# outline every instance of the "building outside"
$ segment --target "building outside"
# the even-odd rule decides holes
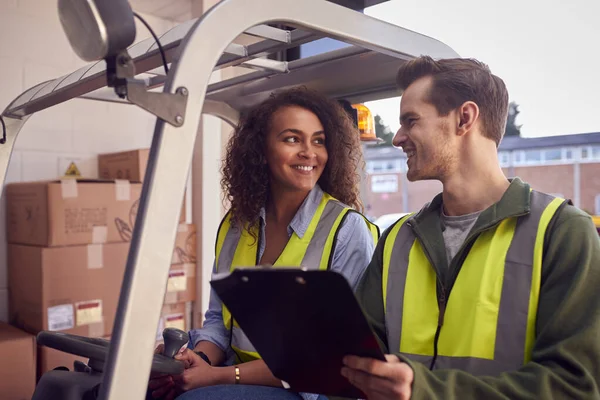
[[[572,200],[573,204],[592,214],[600,215],[600,132],[533,138],[524,138],[516,136],[505,137],[499,147],[499,163],[508,177],[518,177],[527,182],[535,189]],[[400,149],[387,146],[370,146],[365,149],[365,157],[367,173],[367,190],[364,194],[366,213],[370,218],[376,218],[386,214],[395,213],[415,212],[442,190],[441,182],[435,181],[408,182],[406,176],[407,167],[405,154]]]

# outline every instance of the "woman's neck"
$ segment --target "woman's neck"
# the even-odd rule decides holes
[[[292,192],[278,191],[275,196],[272,191],[271,195],[267,202],[265,209],[267,221],[278,225],[280,224],[285,226],[289,225],[309,193],[297,191]]]

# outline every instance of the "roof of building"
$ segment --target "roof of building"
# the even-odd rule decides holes
[[[500,150],[516,150],[536,148],[558,147],[569,146],[576,146],[596,144],[600,144],[600,132],[593,132],[591,133],[587,133],[564,135],[542,137],[530,138],[526,138],[515,136],[508,136],[503,139],[499,147]]]
[[[597,145],[600,144],[600,132],[587,133],[529,138],[514,136],[504,137],[499,147],[499,151],[523,150],[537,148],[562,147],[567,146]],[[371,160],[397,158],[403,158],[404,154],[401,149],[387,146],[368,146],[365,152],[365,158]]]

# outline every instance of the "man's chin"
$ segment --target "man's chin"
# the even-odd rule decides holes
[[[407,173],[407,180],[410,182],[422,181],[427,180],[437,180],[440,179],[434,176],[425,174],[419,171],[412,171],[411,173],[410,169]]]

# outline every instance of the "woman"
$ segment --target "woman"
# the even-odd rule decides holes
[[[358,132],[348,115],[338,103],[310,90],[297,88],[279,92],[253,109],[241,120],[229,142],[223,172],[222,185],[231,207],[218,230],[214,272],[221,273],[230,271],[239,265],[301,266],[311,269],[330,269],[344,275],[354,290],[370,260],[379,234],[376,228],[354,209],[361,209],[357,170],[361,157]],[[293,393],[282,388],[282,382],[275,378],[213,292],[203,328],[190,332],[193,352],[188,349],[176,357],[185,361],[187,368],[182,376],[157,378],[150,383],[153,396],[159,397],[166,394],[170,397],[185,391],[179,398],[184,400],[225,398],[298,399],[316,399],[318,395]]]

